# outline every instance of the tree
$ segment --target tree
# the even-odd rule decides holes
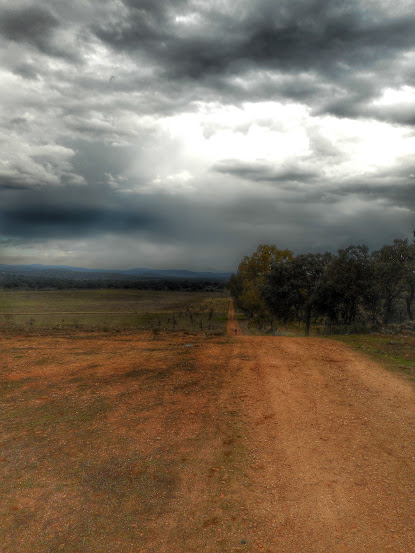
[[[405,247],[406,251],[405,251],[403,284],[404,286],[404,297],[407,313],[408,318],[412,321],[414,319],[412,307],[413,303],[415,299],[415,242],[410,244],[406,241]]]
[[[227,285],[227,287],[231,294],[234,298],[238,298],[239,296],[242,292],[242,282],[240,276],[236,274],[232,274],[229,282]]]
[[[239,265],[237,274],[232,278],[229,286],[232,294],[235,298],[238,306],[247,312],[249,318],[259,324],[262,322],[270,320],[270,315],[265,302],[261,294],[261,289],[265,282],[266,277],[269,273],[273,265],[280,262],[287,262],[292,260],[293,256],[291,251],[278,249],[275,245],[260,244],[257,248],[255,252],[249,256],[245,256]]]
[[[411,280],[408,274],[408,266],[410,262],[411,253],[410,253],[407,240],[398,240],[396,239],[392,245],[385,245],[379,251],[373,252],[372,257],[374,261],[375,277],[376,277],[375,284],[381,299],[383,323],[387,324],[391,321],[396,307],[397,301],[405,296],[405,288],[410,289],[411,284]]]
[[[289,250],[280,250],[274,246],[260,245],[252,255],[244,257],[239,266],[237,274],[232,277],[229,287],[239,306],[245,310],[253,323],[271,322],[271,329],[274,319],[303,321],[308,336],[312,318],[322,316],[336,324],[349,326],[356,322],[365,324],[370,321],[373,325],[388,324],[394,320],[402,321],[405,316],[410,320],[414,320],[415,284],[415,242],[410,244],[407,240],[394,240],[393,244],[386,245],[371,254],[366,245],[352,246],[339,250],[336,256],[329,254],[304,254],[293,257]]]
[[[359,246],[351,246],[339,250],[337,256],[333,257],[327,267],[325,275],[325,280],[321,288],[322,309],[331,320],[339,324],[349,325],[355,322],[357,316],[364,306],[370,307],[376,299],[373,288],[374,270],[367,246],[361,245]]]
[[[262,296],[268,308],[274,317],[287,321],[292,320],[296,317],[305,323],[305,334],[309,336],[312,317],[321,313],[321,290],[327,265],[332,258],[331,254],[315,254],[309,253],[296,256],[290,263],[280,262],[274,266],[267,277],[262,290]]]

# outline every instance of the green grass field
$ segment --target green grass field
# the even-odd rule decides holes
[[[339,335],[331,336],[332,339],[340,341],[347,344],[355,349],[364,353],[375,361],[380,363],[390,370],[405,376],[415,382],[415,336],[411,335],[361,334],[357,335]]]
[[[73,290],[51,291],[4,291],[0,292],[0,330],[68,330],[72,329],[105,331],[140,330],[205,331],[218,333],[225,332],[229,298],[220,293],[125,290]]]

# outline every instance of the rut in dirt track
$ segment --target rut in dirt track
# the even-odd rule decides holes
[[[235,380],[235,394],[243,404],[255,460],[252,468],[255,485],[245,499],[257,522],[257,537],[264,551],[294,553],[411,552],[415,550],[415,396],[413,385],[339,343],[323,339],[240,336],[234,339],[232,361],[237,376]],[[231,304],[229,329],[235,328]]]

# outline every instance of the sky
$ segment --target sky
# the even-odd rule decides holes
[[[410,238],[415,226],[415,0],[78,0],[0,0],[0,258],[3,263],[63,264],[95,268],[122,268],[141,267],[223,271],[235,270],[242,257],[264,242],[299,253],[333,251],[351,244],[366,244],[373,250],[397,238]]]

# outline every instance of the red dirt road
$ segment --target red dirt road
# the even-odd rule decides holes
[[[324,339],[250,336],[242,335],[230,303],[228,336],[175,333],[89,333],[0,335],[2,362],[0,385],[0,553],[12,553],[272,553],[415,553],[415,386],[339,343]]]
[[[231,358],[238,375],[234,384],[237,396],[244,404],[244,411],[249,420],[250,438],[255,461],[252,468],[254,485],[247,499],[248,511],[256,513],[259,550],[290,553],[415,552],[415,393],[413,385],[392,374],[341,344],[323,339],[241,336],[235,338]],[[234,328],[231,305],[229,328]]]

